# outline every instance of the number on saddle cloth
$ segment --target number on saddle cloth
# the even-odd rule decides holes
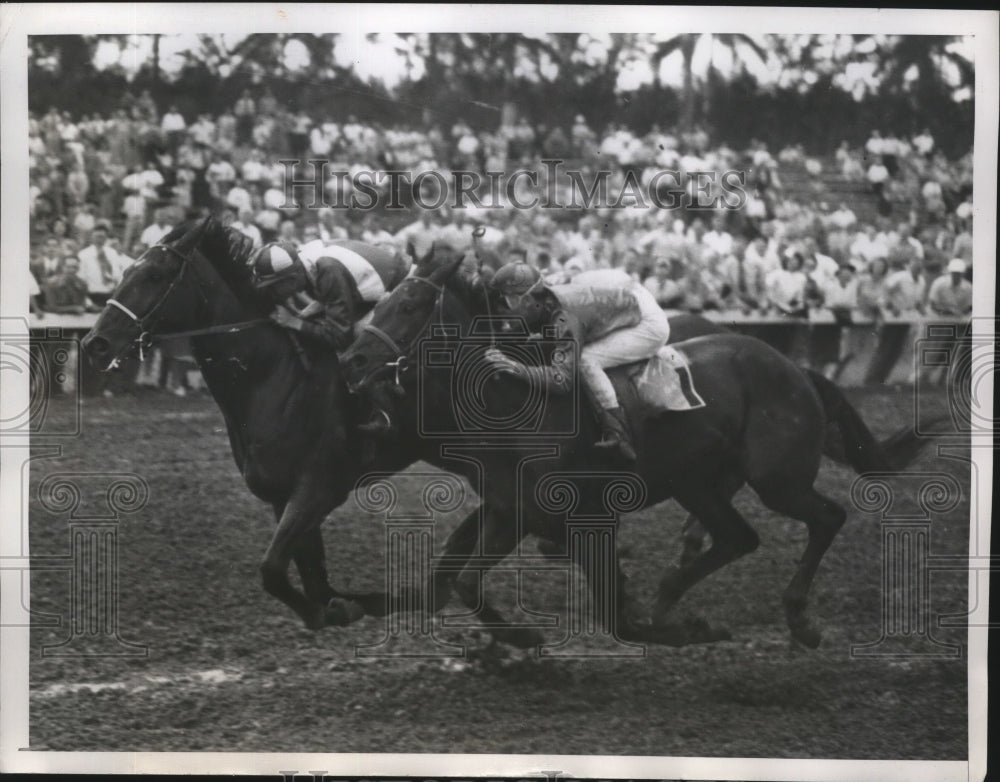
[[[635,386],[638,397],[651,408],[667,411],[684,411],[698,409],[707,405],[695,388],[687,357],[673,346],[663,346],[649,361],[636,363],[628,374],[630,382]]]

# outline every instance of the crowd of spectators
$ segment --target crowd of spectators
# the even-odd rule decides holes
[[[843,144],[832,159],[843,181],[867,181],[877,199],[877,210],[863,210],[822,185],[823,163],[794,146],[773,154],[759,141],[740,151],[712,142],[705,130],[677,133],[658,127],[641,136],[615,123],[595,129],[580,115],[569,128],[534,126],[523,119],[492,132],[476,131],[460,120],[448,127],[383,126],[325,112],[289,111],[267,90],[257,94],[246,91],[222,114],[187,116],[172,104],[160,109],[147,91],[108,117],[73,117],[54,108],[29,120],[33,304],[37,312],[81,312],[101,306],[127,266],[184,217],[219,212],[257,244],[275,240],[300,243],[349,237],[402,249],[411,241],[419,253],[438,240],[460,248],[473,244],[472,228],[480,227],[478,243],[501,260],[523,259],[542,268],[552,281],[565,281],[586,268],[620,267],[651,290],[664,307],[693,311],[722,310],[799,318],[825,311],[839,320],[881,321],[927,314],[962,317],[971,313],[972,224],[971,152],[956,162],[945,159],[926,130],[907,141],[874,133],[862,149]],[[331,171],[424,170],[489,172],[529,168],[547,176],[542,159],[560,159],[586,183],[608,170],[607,192],[619,193],[630,177],[647,189],[658,171],[744,172],[741,208],[724,210],[662,209],[623,199],[617,208],[564,209],[460,208],[388,210],[304,209],[286,203],[284,159],[329,159]],[[815,181],[808,198],[782,187],[781,170],[799,165]],[[344,177],[325,182],[326,196],[347,197]],[[552,185],[559,198],[572,182],[562,172]]]

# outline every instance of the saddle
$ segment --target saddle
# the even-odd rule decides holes
[[[688,360],[682,351],[671,345],[665,345],[651,359],[622,366],[624,378],[633,388],[635,395],[646,405],[654,411],[685,411],[699,409],[707,405],[696,389]]]

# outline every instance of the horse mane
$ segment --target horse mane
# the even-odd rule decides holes
[[[197,249],[219,274],[238,298],[245,302],[257,304],[262,300],[253,285],[249,264],[254,252],[253,240],[234,228],[225,225],[213,215],[183,222],[173,229],[161,240],[161,244],[170,244],[180,250],[189,252]]]

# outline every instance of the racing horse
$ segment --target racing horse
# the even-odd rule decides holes
[[[839,464],[853,467],[857,472],[880,471],[901,471],[912,463],[923,449],[933,441],[933,436],[918,436],[913,427],[903,427],[885,439],[874,443],[865,424],[842,391],[822,374],[807,367],[801,367],[802,372],[814,386],[822,402],[827,423],[824,456]],[[673,344],[697,337],[734,332],[700,315],[683,313],[669,318],[671,330],[669,343]],[[705,531],[694,515],[689,514],[683,525],[682,536],[681,565],[691,561],[702,549]],[[864,443],[864,447],[845,449],[845,440]],[[944,420],[944,415],[930,420],[926,423],[932,427]],[[845,439],[844,429],[850,432]]]
[[[348,595],[336,592],[329,584],[320,526],[327,513],[344,502],[361,474],[362,448],[349,423],[357,419],[352,400],[345,392],[335,352],[307,350],[292,334],[269,320],[270,306],[254,289],[248,264],[254,248],[250,239],[210,217],[178,225],[128,270],[81,346],[92,362],[108,371],[126,357],[147,350],[155,337],[189,336],[194,357],[225,420],[233,457],[251,493],[272,506],[278,524],[260,565],[264,589],[293,609],[310,629],[347,624],[366,614],[384,615],[387,604],[384,594]],[[292,585],[287,574],[293,560],[301,577],[302,591]],[[380,469],[396,469],[392,461],[378,464]]]
[[[491,295],[480,276],[457,273],[464,259],[445,250],[445,262],[435,262],[433,249],[418,262],[413,274],[375,308],[371,321],[342,358],[346,378],[353,393],[367,393],[377,384],[391,382],[402,388],[400,446],[418,450],[424,459],[446,470],[495,477],[484,484],[482,525],[450,536],[441,559],[450,566],[436,570],[423,604],[432,612],[443,608],[452,590],[490,624],[495,638],[527,647],[542,640],[533,630],[508,623],[480,597],[480,575],[510,554],[528,533],[558,545],[565,540],[566,517],[539,497],[547,475],[607,470],[610,465],[591,446],[598,438],[597,422],[590,416],[576,416],[572,398],[546,397],[534,431],[499,448],[469,438],[460,411],[479,407],[490,421],[512,420],[524,406],[525,386],[520,380],[494,372],[482,357],[489,345],[474,325],[483,316],[491,317]],[[619,571],[615,616],[618,638],[680,645],[725,637],[709,629],[693,631],[669,625],[669,612],[687,590],[714,571],[757,548],[758,534],[732,506],[732,496],[748,484],[768,508],[806,523],[809,537],[801,560],[781,599],[792,638],[810,649],[818,646],[822,636],[806,616],[807,596],[822,558],[846,518],[845,509],[813,488],[827,436],[826,400],[800,369],[764,342],[737,334],[716,334],[679,342],[707,406],[687,412],[650,410],[638,397],[623,367],[609,371],[635,435],[639,459],[634,472],[645,487],[641,508],[674,498],[701,522],[711,535],[712,546],[661,577],[651,623],[636,620]],[[858,414],[841,395],[841,414],[851,420],[840,428],[844,454],[856,470],[885,466],[886,457]],[[539,458],[531,449],[547,433],[561,445],[549,459]],[[594,559],[578,558],[594,590],[601,579]],[[583,515],[602,513],[598,497],[580,495]],[[453,356],[465,348],[465,381],[457,383]],[[456,433],[452,440],[422,436],[428,431]],[[447,455],[456,445],[465,452],[459,464]],[[516,491],[495,476],[517,476]],[[430,337],[434,351],[420,350]]]

